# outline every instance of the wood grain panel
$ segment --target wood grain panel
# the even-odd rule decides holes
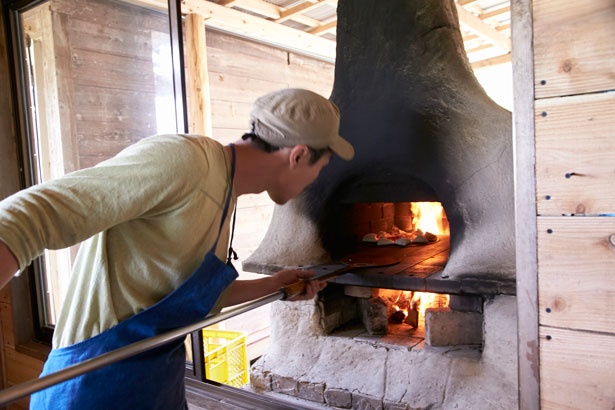
[[[242,58],[254,58],[255,60],[268,60],[278,66],[286,65],[288,52],[283,50],[230,35],[226,34],[214,29],[206,28],[207,47],[213,55],[221,52],[227,54],[233,54],[237,57]],[[257,65],[253,70],[257,75],[260,70]],[[214,67],[209,68],[219,70],[222,66]],[[217,60],[221,62],[225,67],[224,60]]]
[[[18,352],[12,348],[9,347],[5,347],[4,352],[7,365],[7,381],[9,385],[19,384],[30,380],[38,378],[42,370],[43,365],[42,361],[28,355]]]
[[[615,89],[615,14],[615,4],[614,0],[568,1],[563,7],[562,0],[542,0],[533,2],[534,22],[535,98],[578,94]]]
[[[544,327],[540,327],[540,350],[541,410],[566,410],[570,409],[587,410],[611,410],[615,408],[615,373],[613,369],[615,365],[615,335],[602,334]]]
[[[251,105],[260,96],[274,90],[287,87],[289,85],[285,82],[265,80],[236,75],[225,72],[211,72],[210,77],[210,82],[212,99],[217,100],[221,103],[224,102],[240,102]],[[247,123],[247,118],[237,120],[243,120]]]
[[[13,313],[10,303],[0,302],[0,322],[2,333],[2,344],[5,346],[15,347],[15,334],[12,315]]]
[[[134,91],[143,91],[151,93],[156,92],[153,61],[146,61],[134,58],[107,54],[85,50],[72,50],[72,69],[73,79],[75,86],[86,85],[104,88],[110,88]]]
[[[131,124],[134,128],[142,129],[142,136],[148,136],[156,132],[156,119],[154,115],[142,115],[146,113],[152,113],[156,111],[155,102],[156,94],[138,90],[134,91],[112,89],[108,87],[99,87],[87,85],[81,85],[74,97],[74,113],[76,121],[103,122],[122,124]],[[90,132],[98,128],[89,128]]]
[[[539,215],[559,215],[571,213],[582,213],[591,214],[615,212],[615,114],[615,93],[595,94],[540,100],[536,101],[535,119],[536,137],[536,167],[537,207]]]
[[[71,19],[79,19],[85,21],[96,21],[110,29],[125,29],[132,26],[136,31],[145,31],[152,30],[165,32],[169,33],[169,22],[167,13],[163,13],[147,8],[125,2],[110,2],[103,0],[96,1],[88,0],[55,0],[49,3],[50,9],[55,12],[64,14]]]
[[[612,313],[615,296],[615,247],[609,241],[609,235],[615,235],[615,218],[609,217],[538,217],[538,248],[539,300],[540,324],[544,325],[604,332],[615,333],[615,317]]]
[[[135,30],[133,25],[119,28],[102,25],[96,20],[87,21],[75,19],[70,19],[69,24],[71,43],[71,48],[78,49],[102,52],[106,54],[112,54],[142,59],[142,60],[151,61],[154,48],[153,40],[155,39],[149,31],[139,30]],[[168,31],[164,33],[168,39]]]

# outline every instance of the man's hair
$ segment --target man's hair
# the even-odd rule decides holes
[[[242,140],[246,140],[250,141],[252,145],[263,151],[268,153],[277,151],[281,147],[274,146],[265,141],[254,133],[247,133],[242,136]],[[308,146],[310,154],[309,164],[312,165],[318,161],[325,153],[330,152],[329,148],[317,149]]]

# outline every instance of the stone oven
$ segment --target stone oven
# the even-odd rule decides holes
[[[511,114],[490,99],[475,78],[464,51],[454,0],[409,0],[386,2],[375,0],[342,0],[338,1],[337,51],[335,81],[331,98],[341,109],[340,134],[353,143],[356,153],[354,161],[332,160],[315,182],[300,197],[276,209],[262,244],[243,265],[244,270],[267,273],[289,266],[305,266],[323,274],[339,267],[344,258],[392,256],[400,263],[379,268],[357,269],[331,280],[329,286],[313,303],[279,304],[272,308],[272,342],[269,351],[252,367],[252,388],[289,394],[333,407],[371,409],[516,408],[516,322],[512,142]],[[434,202],[441,204],[450,233],[440,231],[433,242],[380,246],[365,240],[367,234],[411,229],[408,223],[410,204]],[[400,322],[393,319],[389,291],[446,295],[446,304],[427,310],[425,316],[412,322],[412,302]]]

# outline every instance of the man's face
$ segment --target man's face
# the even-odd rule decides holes
[[[268,190],[269,197],[277,204],[281,205],[298,195],[317,178],[321,171],[329,162],[332,156],[332,152],[327,152],[321,156],[317,162],[312,164],[309,163],[309,154],[301,157],[296,163],[290,166],[288,172],[280,178],[280,183],[273,188]]]

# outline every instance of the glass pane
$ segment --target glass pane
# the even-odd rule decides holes
[[[23,71],[28,81],[29,139],[33,183],[38,183],[81,168],[90,167],[115,155],[121,150],[143,138],[159,133],[176,132],[176,124],[169,20],[165,1],[160,2],[162,7],[143,6],[143,2],[92,0],[50,0],[20,14],[23,39]],[[70,249],[46,252],[44,256],[44,284],[47,300],[44,322],[53,324],[63,296],[78,245]]]

